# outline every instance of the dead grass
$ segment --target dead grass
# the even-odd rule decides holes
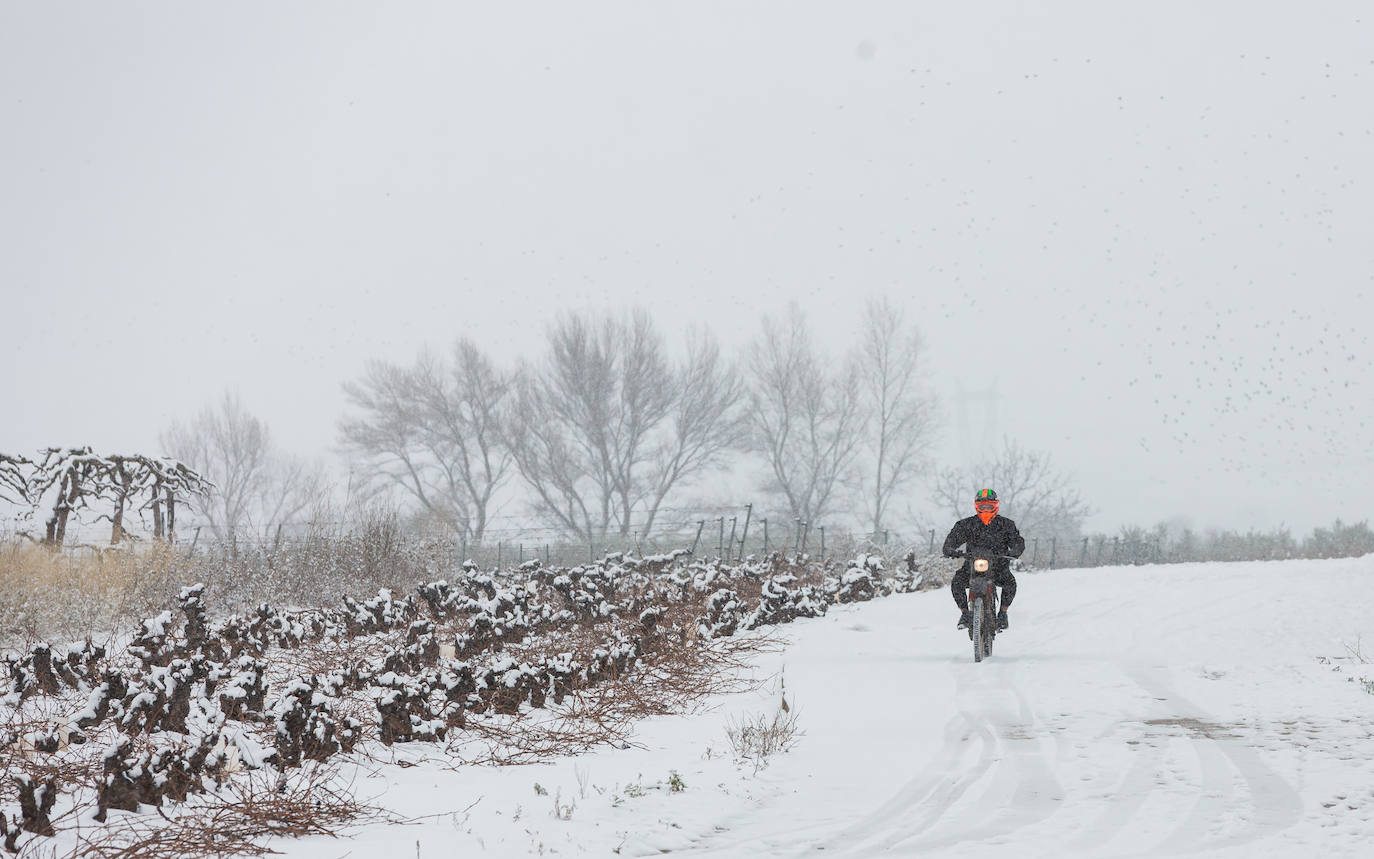
[[[178,553],[165,543],[151,543],[125,548],[103,550],[85,549],[54,551],[37,544],[13,541],[0,545],[0,646],[21,646],[44,639],[76,639],[132,621],[162,598],[177,567]]]

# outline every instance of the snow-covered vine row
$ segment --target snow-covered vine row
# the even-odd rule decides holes
[[[684,651],[708,651],[715,641],[752,630],[825,614],[830,606],[916,589],[923,583],[913,563],[892,574],[872,555],[829,569],[779,555],[739,564],[691,561],[680,555],[640,559],[614,555],[583,567],[545,568],[535,561],[501,573],[482,573],[469,563],[456,578],[425,583],[403,597],[385,589],[368,599],[344,598],[342,608],[284,609],[263,604],[250,614],[211,619],[204,585],[183,588],[175,607],[146,620],[115,654],[89,640],[64,647],[41,644],[8,658],[0,703],[0,758],[9,777],[0,789],[4,846],[13,852],[23,837],[52,836],[64,821],[90,816],[103,822],[112,809],[135,811],[217,788],[243,771],[273,769],[284,776],[307,761],[323,761],[367,743],[452,742],[458,735],[536,710],[558,709],[567,699],[612,681],[651,682],[671,671]]]

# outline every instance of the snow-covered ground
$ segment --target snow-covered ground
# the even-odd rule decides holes
[[[1374,654],[1369,588],[1374,584],[1374,556],[1356,560],[1111,568],[1023,575],[1011,629],[988,662],[976,666],[947,592],[935,591],[834,608],[827,617],[782,628],[791,645],[761,660],[758,673],[773,678],[761,693],[717,699],[708,713],[646,721],[629,750],[610,749],[545,765],[451,771],[428,765],[359,770],[358,792],[419,821],[411,826],[373,826],[350,838],[272,842],[272,847],[298,857],[593,855],[808,856],[1374,856],[1374,699],[1357,679],[1374,671],[1345,657],[1362,635]],[[731,758],[726,719],[777,710],[783,686],[804,737],[760,772]],[[670,789],[673,772],[684,787]]]

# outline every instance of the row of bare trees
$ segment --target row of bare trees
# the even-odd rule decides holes
[[[128,516],[149,517],[155,538],[170,539],[175,535],[177,507],[207,496],[215,487],[202,476],[176,459],[138,454],[97,454],[90,447],[78,448],[47,448],[35,460],[21,455],[0,453],[0,499],[24,509],[28,516],[45,509],[49,514],[44,525],[43,543],[60,548],[66,540],[69,521],[83,511],[94,511],[96,520],[111,524],[111,544],[121,543],[127,536]]]
[[[500,503],[525,501],[542,525],[580,543],[650,536],[671,499],[691,490],[708,502],[726,492],[766,493],[758,513],[816,525],[860,512],[871,535],[885,534],[897,498],[909,501],[918,478],[930,488],[938,512],[966,516],[976,486],[997,487],[1005,510],[1027,532],[1075,539],[1089,510],[1047,456],[1011,443],[979,465],[936,472],[931,466],[936,407],[920,335],[894,304],[880,298],[867,303],[858,335],[843,355],[826,352],[798,305],[762,319],[758,333],[737,361],[724,354],[709,332],[690,331],[682,348],[673,351],[647,312],[563,314],[549,327],[530,356],[511,368],[498,365],[470,339],[459,339],[446,354],[424,350],[411,365],[369,361],[362,376],[343,385],[349,409],[338,425],[341,451],[350,474],[349,502],[399,495],[429,521],[473,544],[483,541]],[[158,537],[173,530],[176,504],[194,499],[198,521],[225,543],[248,531],[265,534],[301,519],[334,494],[322,463],[279,452],[266,425],[232,391],[185,423],[172,423],[159,440],[171,459],[96,456],[85,449],[49,450],[40,463],[0,456],[0,500],[32,502],[37,492],[51,509],[45,540],[61,544],[69,517],[102,498],[117,543],[130,508],[151,516]]]
[[[929,387],[919,334],[907,326],[901,312],[885,301],[871,301],[866,307],[858,346],[836,363],[815,347],[807,322],[794,304],[782,319],[764,318],[762,333],[751,346],[748,364],[750,379],[750,449],[764,457],[770,471],[770,487],[784,498],[792,516],[805,522],[817,521],[833,509],[840,495],[860,493],[873,534],[883,531],[893,496],[927,466],[935,425],[935,399]]]
[[[633,516],[646,534],[671,490],[712,466],[739,444],[743,431],[742,384],[709,335],[694,335],[683,358],[674,360],[648,314],[638,311],[623,317],[564,316],[549,329],[544,360],[507,370],[498,367],[469,340],[458,340],[447,359],[425,352],[408,368],[374,360],[361,379],[343,386],[354,413],[340,421],[340,438],[348,461],[359,466],[363,483],[375,491],[399,488],[428,514],[477,542],[483,538],[497,490],[518,475],[540,517],[568,535],[587,539],[630,534]]]
[[[778,317],[767,317],[742,364],[728,359],[708,332],[690,332],[682,354],[673,356],[651,317],[641,309],[622,315],[565,314],[551,326],[542,342],[543,354],[510,369],[500,368],[467,339],[460,339],[446,357],[425,352],[410,366],[371,361],[362,378],[344,385],[351,412],[338,425],[344,453],[371,491],[399,490],[435,519],[478,542],[490,522],[493,500],[509,481],[518,480],[542,521],[571,537],[588,540],[650,532],[670,496],[744,454],[755,454],[778,506],[800,521],[816,521],[861,494],[874,531],[882,530],[893,498],[927,463],[935,417],[918,335],[890,302],[870,302],[857,345],[847,355],[829,356],[816,345],[806,318],[795,304]]]

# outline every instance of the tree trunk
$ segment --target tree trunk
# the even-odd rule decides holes
[[[57,548],[61,548],[64,543],[69,513],[77,492],[74,476],[69,473],[63,476],[59,494],[54,509],[53,519],[48,522],[48,539],[50,544]]]
[[[123,539],[125,535],[123,524],[127,500],[131,490],[132,475],[121,469],[121,483],[117,490],[118,494],[116,499],[114,514],[112,518],[112,524],[111,545],[118,545]]]
[[[124,498],[120,496],[115,503],[116,504],[114,514],[112,518],[112,525],[110,545],[115,546],[119,544],[123,537]]]
[[[64,544],[69,512],[69,508],[62,506],[56,515],[57,520],[55,536],[53,541],[56,548],[61,548]]]
[[[154,523],[154,535],[156,539],[163,539],[164,535],[164,524],[162,508],[162,499],[155,494],[151,504]]]

